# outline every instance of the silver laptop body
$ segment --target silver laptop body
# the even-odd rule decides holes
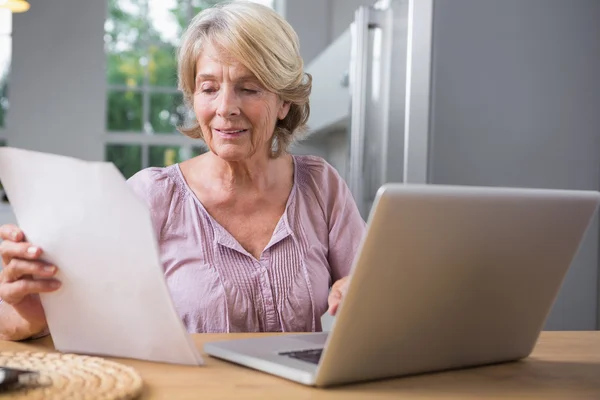
[[[207,354],[305,384],[319,387],[503,362],[526,358],[532,351],[566,273],[598,206],[600,196],[599,192],[391,184],[386,184],[379,190],[369,218],[367,231],[353,265],[350,284],[331,332],[220,341],[205,344],[204,349]]]

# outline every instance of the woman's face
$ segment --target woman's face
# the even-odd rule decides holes
[[[193,102],[195,114],[209,149],[224,160],[231,161],[241,161],[249,159],[256,154],[260,157],[269,157],[271,142],[277,120],[285,118],[289,110],[289,103],[285,103],[275,94],[266,90],[246,67],[211,46],[207,46],[197,61],[197,73],[195,79],[195,90]]]

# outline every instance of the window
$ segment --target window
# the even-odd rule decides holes
[[[12,13],[7,8],[0,8],[0,141],[4,138],[5,119],[8,108],[8,81],[11,61],[12,43],[11,37],[12,25]]]
[[[218,0],[108,0],[108,17],[105,24],[105,48],[107,60],[106,76],[107,82],[107,104],[105,146],[105,159],[114,163],[127,179],[142,168],[153,166],[166,166],[200,154],[205,151],[201,141],[188,138],[177,131],[176,127],[195,118],[184,107],[182,95],[177,89],[176,62],[176,51],[181,34],[193,16],[202,10],[219,2]],[[272,7],[272,0],[256,1]]]

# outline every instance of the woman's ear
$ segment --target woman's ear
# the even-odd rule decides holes
[[[285,118],[289,112],[291,104],[290,102],[282,102],[282,103],[278,111],[277,118],[280,120],[286,119]]]

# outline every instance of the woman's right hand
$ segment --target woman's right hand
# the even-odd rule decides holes
[[[56,266],[50,265],[40,260],[43,250],[25,241],[25,235],[19,228],[13,225],[1,225],[0,230],[0,251],[3,266],[0,272],[0,299],[14,308],[15,312],[20,315],[22,319],[26,321],[33,334],[40,332],[47,327],[44,310],[40,301],[39,293],[56,291],[60,286],[60,282],[52,278],[57,272]]]

